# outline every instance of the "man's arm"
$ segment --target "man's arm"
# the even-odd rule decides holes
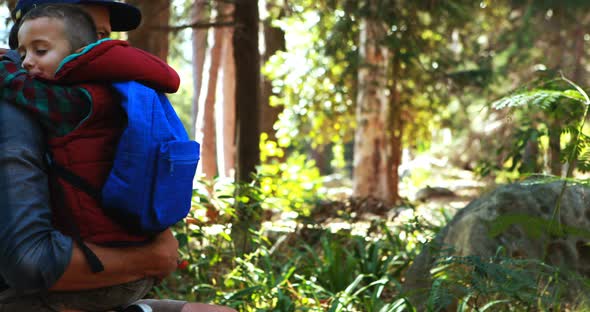
[[[129,282],[145,277],[154,277],[163,278],[176,269],[177,265],[177,253],[178,243],[169,229],[158,236],[152,244],[140,247],[108,248],[86,243],[100,259],[106,270],[100,273],[92,273],[84,255],[78,247],[74,248],[70,265],[58,281],[50,289],[64,291],[96,288]]]
[[[100,258],[105,267],[105,271],[97,274],[91,273],[85,258],[69,237],[63,235],[52,227],[47,178],[44,168],[43,157],[45,150],[44,138],[38,124],[27,114],[11,105],[0,103],[0,204],[0,275],[12,289],[21,292],[30,292],[48,289],[61,290],[86,289],[118,284],[138,279],[145,276],[165,276],[175,269],[176,250],[177,244],[170,232],[163,233],[154,243],[144,247],[112,249],[89,245]]]
[[[70,258],[72,247],[72,240],[52,230],[47,177],[44,172],[42,157],[45,144],[42,133],[37,124],[22,111],[6,103],[0,103],[0,201],[3,205],[0,209],[0,274],[12,288],[36,290],[46,288],[53,284],[64,271]]]

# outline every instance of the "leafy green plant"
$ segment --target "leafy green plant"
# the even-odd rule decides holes
[[[266,135],[262,134],[260,146],[262,163],[258,168],[258,178],[260,186],[261,195],[265,196],[266,200],[262,204],[264,209],[279,209],[283,211],[294,211],[303,215],[309,215],[310,211],[314,204],[323,197],[319,191],[322,184],[320,173],[315,165],[315,161],[300,153],[294,152],[285,157],[284,148],[279,146],[276,142],[270,141]]]
[[[343,290],[351,284],[355,279],[359,272],[357,268],[359,260],[355,257],[349,249],[346,235],[334,235],[328,234],[320,238],[320,242],[321,248],[317,251],[311,246],[305,246],[308,252],[308,263],[305,265],[312,269],[311,275],[316,276],[320,285],[328,291],[335,293]]]
[[[512,109],[528,107],[542,110],[562,120],[562,132],[571,134],[571,138],[565,148],[562,160],[569,162],[568,172],[567,176],[570,177],[575,167],[582,171],[586,171],[590,166],[590,141],[587,135],[583,134],[583,129],[590,106],[590,99],[585,91],[579,86],[565,77],[561,77],[560,81],[567,83],[566,88],[552,82],[546,85],[555,87],[556,89],[535,88],[531,90],[522,91],[500,99],[492,103],[492,107],[498,110],[507,108]],[[523,143],[518,146],[523,149]]]
[[[572,137],[564,149],[562,160],[567,161],[568,165],[566,177],[571,177],[576,167],[581,171],[587,171],[590,167],[590,137],[582,133],[590,108],[590,97],[580,86],[563,76],[559,79],[567,84],[568,88],[556,90],[542,88],[523,91],[501,99],[493,103],[492,106],[497,109],[512,108],[527,106],[531,106],[548,111],[556,111],[564,106],[569,107],[582,107],[583,111],[580,113],[574,109],[569,109],[569,117],[565,120],[564,132],[572,134]],[[561,201],[565,192],[568,180],[564,178],[562,188],[556,203],[556,207],[553,213],[552,222],[556,223],[559,232],[561,232],[561,227],[559,215],[560,213]]]
[[[182,260],[177,271],[154,288],[155,297],[174,298],[192,301],[207,302],[219,302],[223,297],[224,290],[221,283],[223,276],[229,272],[232,266],[233,250],[231,240],[228,234],[229,230],[226,225],[211,227],[204,223],[196,224],[192,221],[184,221],[176,225],[173,230],[179,243],[179,253]]]
[[[429,311],[440,311],[454,303],[458,302],[458,310],[472,309],[476,311],[493,310],[497,311],[514,310],[561,310],[570,306],[573,298],[588,291],[588,281],[577,274],[547,265],[540,261],[531,259],[515,259],[498,255],[489,258],[474,256],[461,257],[457,256],[440,257],[432,271],[434,280],[426,306]],[[583,287],[580,294],[572,293],[571,288],[572,282]]]
[[[240,258],[236,259],[237,265],[231,273],[227,276],[226,285],[237,290],[227,296],[227,301],[239,307],[244,311],[249,311],[253,310],[260,311],[295,311],[295,299],[293,298],[290,281],[296,269],[291,262],[280,265],[275,264],[268,249],[261,245],[258,250],[248,255],[243,259]]]

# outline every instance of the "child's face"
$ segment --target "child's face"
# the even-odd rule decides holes
[[[18,33],[18,37],[19,45],[18,50],[23,60],[23,67],[33,76],[48,79],[53,78],[58,67],[62,60],[71,53],[71,47],[65,35],[65,27],[63,21],[54,18],[43,17],[24,21]]]

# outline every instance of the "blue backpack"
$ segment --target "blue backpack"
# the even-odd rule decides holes
[[[199,158],[200,147],[197,142],[189,140],[188,136],[166,96],[136,82],[114,83],[114,87],[122,96],[122,106],[127,113],[128,123],[120,139],[111,171],[102,189],[97,190],[85,180],[58,163],[54,162],[50,152],[45,154],[49,170],[53,173],[101,202],[104,212],[131,232],[143,235],[155,235],[186,217],[191,207],[192,191],[192,184]],[[100,260],[92,250],[88,248],[80,236],[79,227],[71,218],[71,224],[74,229],[74,238],[84,254],[93,272],[102,272],[104,268]],[[121,246],[133,244],[123,242]]]
[[[101,199],[104,210],[138,233],[153,234],[160,232],[187,216],[191,206],[193,180],[199,158],[200,146],[196,141],[190,141],[184,128],[166,96],[137,82],[113,83],[114,88],[122,95],[122,106],[127,113],[128,123],[119,141],[112,169],[102,189]]]

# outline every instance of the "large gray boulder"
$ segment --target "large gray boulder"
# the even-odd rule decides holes
[[[407,272],[404,288],[408,293],[412,293],[417,303],[424,299],[417,295],[430,288],[430,270],[443,249],[450,249],[453,255],[462,256],[477,255],[485,257],[494,256],[500,246],[504,247],[505,255],[517,258],[529,258],[540,259],[551,265],[568,267],[588,277],[590,273],[590,246],[588,246],[590,226],[590,187],[568,183],[561,201],[559,211],[556,211],[557,201],[563,185],[562,181],[549,182],[540,180],[531,180],[499,187],[490,193],[475,200],[459,211],[431,243],[424,248]],[[559,214],[560,226],[550,222],[555,213]]]

